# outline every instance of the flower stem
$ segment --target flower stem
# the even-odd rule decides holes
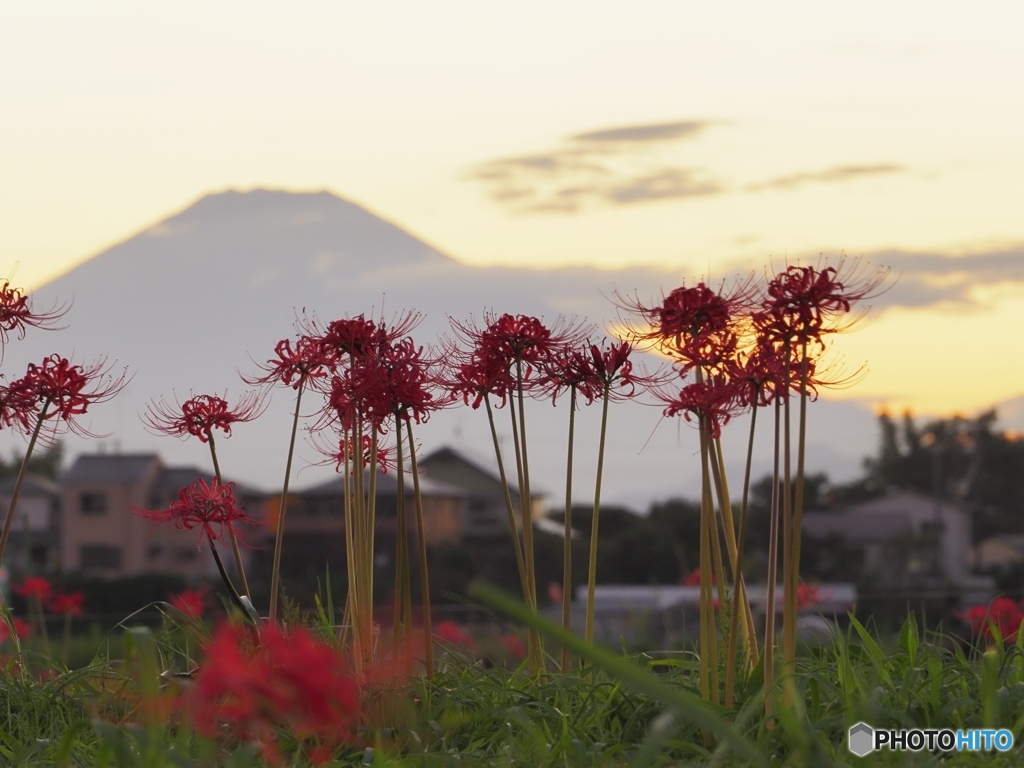
[[[605,383],[602,401],[602,417],[599,440],[595,493],[592,516],[588,574],[587,613],[585,638],[587,643],[593,643],[597,558],[598,534],[601,490],[603,475],[603,467],[605,447],[608,410],[610,396],[609,385]]]
[[[763,650],[763,659],[765,706],[766,715],[770,716],[774,710],[773,701],[775,637],[776,591],[779,526],[779,475],[780,453],[781,405],[777,394],[775,403],[773,468],[768,551],[768,561],[765,630],[765,638]]]
[[[570,410],[569,419],[564,522],[563,564],[562,615],[562,629],[567,632],[571,631],[572,573],[572,528],[571,523],[574,438],[574,426],[576,407],[576,386],[574,382],[570,387]],[[568,646],[563,645],[561,652],[560,669],[563,674],[568,672],[570,660]]]
[[[230,526],[228,526],[229,539],[232,547],[236,568],[242,589],[242,593],[251,598],[251,592],[247,580],[240,550],[234,529]],[[219,484],[223,486],[223,480],[216,451],[214,437],[211,430],[207,434],[215,474]]]
[[[287,510],[290,475],[294,456],[301,402],[305,381],[299,381],[288,453],[286,463],[285,474],[279,508],[271,580],[269,618],[272,624],[277,620],[278,597],[284,525]]]
[[[2,565],[20,494],[28,468],[29,462],[46,416],[46,412],[50,404],[50,399],[45,399],[21,465],[17,479],[11,495],[10,502],[0,538],[0,565]]]
[[[411,422],[407,419],[406,424],[409,443],[409,449],[414,489],[414,494],[419,545],[421,594],[423,617],[423,629],[425,640],[425,662],[428,679],[432,679],[434,672],[431,605],[425,529],[423,513],[423,506],[419,480],[419,474]]]
[[[519,530],[519,525],[516,518],[499,443],[493,411],[488,395],[485,395],[484,399],[499,472],[499,476],[502,487],[519,575],[523,594],[525,600],[527,595],[527,585],[525,567]]]

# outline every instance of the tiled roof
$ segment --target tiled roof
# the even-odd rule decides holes
[[[27,472],[20,492],[22,496],[31,495],[59,495],[60,487],[56,482],[44,476]],[[11,475],[0,479],[0,495],[9,497],[12,493],[17,479],[17,475]]]
[[[141,480],[155,463],[159,465],[159,456],[153,452],[143,454],[106,454],[80,455],[71,467],[64,472],[61,478],[61,484],[130,484]]]
[[[439,482],[425,478],[421,476],[420,481],[421,493],[428,496],[462,497],[466,495],[464,490],[454,485]],[[300,491],[295,491],[299,495],[340,495],[344,487],[344,479],[339,475],[330,480]],[[397,495],[397,480],[393,470],[385,474],[378,474],[376,479],[377,491],[378,495]],[[405,479],[406,495],[412,495],[414,487],[411,473],[406,473]]]

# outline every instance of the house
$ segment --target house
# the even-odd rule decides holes
[[[338,574],[345,569],[345,477],[339,475],[330,480],[289,494],[285,523],[285,544],[282,554],[282,569],[284,573],[324,576],[325,567]],[[426,543],[428,547],[446,543],[460,543],[464,535],[466,511],[466,495],[461,489],[421,477],[419,482]],[[381,564],[393,562],[397,538],[398,486],[396,473],[375,475],[374,549]],[[404,475],[404,499],[408,538],[412,552],[416,552],[416,511],[413,479],[410,473]],[[271,500],[268,507],[268,528],[263,554],[272,551],[280,505],[278,497]],[[368,472],[364,477],[364,493],[368,493],[370,478]]]
[[[880,585],[905,588],[944,585],[965,587],[971,584],[971,519],[959,504],[909,491],[898,491],[893,493],[832,512],[808,512],[803,515],[802,529],[805,536],[823,539],[836,535],[843,537],[847,545],[862,553],[862,570]]]
[[[27,472],[20,490],[15,517],[11,527],[5,555],[5,565],[16,572],[47,571],[57,568],[59,560],[60,487],[48,478]],[[0,506],[5,514],[8,509],[17,479],[16,474],[0,479]]]
[[[425,477],[461,489],[466,494],[466,516],[463,534],[467,540],[508,536],[510,527],[505,491],[498,470],[485,468],[482,462],[472,459],[450,447],[444,447],[428,455],[419,461],[419,468]],[[517,526],[521,528],[520,495],[515,482],[515,465],[505,467],[509,490],[509,496]],[[532,508],[534,520],[541,520],[545,514],[541,503],[542,495],[533,493]]]
[[[201,478],[209,479],[211,475],[196,468],[166,468],[156,453],[80,455],[61,477],[61,567],[66,570],[84,572],[111,577],[153,572],[193,577],[206,577],[216,572],[206,541],[200,541],[200,531],[183,531],[160,525],[133,513],[134,509],[157,510],[165,508],[178,497],[180,490]],[[252,517],[261,518],[264,495],[253,489],[236,487],[235,499]],[[232,558],[224,557],[225,564],[230,564]]]

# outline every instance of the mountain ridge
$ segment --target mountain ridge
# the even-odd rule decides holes
[[[652,268],[612,270],[576,266],[542,271],[508,267],[468,267],[360,206],[327,191],[305,193],[262,189],[212,193],[102,252],[33,292],[38,307],[73,298],[67,330],[56,335],[35,333],[6,349],[5,373],[55,350],[76,350],[76,363],[104,355],[128,365],[135,377],[123,394],[91,415],[93,432],[110,433],[123,450],[156,450],[170,463],[193,464],[208,458],[199,443],[182,443],[145,433],[139,415],[150,400],[226,391],[229,402],[245,388],[237,373],[254,373],[258,363],[270,357],[278,340],[292,336],[296,314],[315,313],[323,320],[364,314],[387,318],[401,309],[416,309],[426,317],[413,334],[418,343],[431,343],[448,330],[447,316],[463,319],[490,311],[535,315],[551,320],[562,313],[601,322],[613,320],[617,309],[605,298],[616,292],[654,298],[678,283],[677,270]],[[695,460],[696,436],[678,419],[665,425],[658,409],[627,402],[613,409],[604,499],[641,507],[658,498],[699,495],[699,469]],[[835,479],[851,479],[877,444],[876,416],[853,402],[822,401],[811,408],[809,471],[827,471]],[[282,472],[292,404],[291,390],[279,390],[261,420],[240,426],[220,452],[227,474],[267,489]],[[565,440],[562,410],[552,419],[551,403],[531,403],[531,454],[536,462],[535,485],[555,495],[564,482]],[[438,413],[416,433],[427,449],[449,444],[487,455],[491,451],[486,419],[466,407]],[[581,499],[592,493],[597,416],[584,410],[578,421],[575,486]],[[298,473],[296,488],[324,479],[332,470],[314,467]],[[743,419],[727,428],[726,442],[740,450]],[[299,455],[310,466],[319,459],[307,436]],[[69,440],[69,453],[98,450],[94,443]],[[726,456],[734,476],[740,471],[741,456]],[[755,472],[769,471],[765,446]]]

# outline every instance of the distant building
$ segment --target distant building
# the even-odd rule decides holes
[[[113,577],[153,572],[193,577],[207,576],[216,572],[207,542],[200,540],[200,531],[179,531],[133,514],[132,509],[157,510],[167,508],[179,495],[180,490],[201,478],[208,480],[212,475],[196,468],[166,468],[156,453],[137,454],[103,454],[81,455],[61,477],[62,518],[61,523],[61,565],[63,569]],[[251,516],[261,519],[264,496],[255,490],[236,486],[235,499]],[[226,566],[233,562],[229,546],[222,552]]]
[[[20,491],[15,518],[11,527],[4,564],[13,572],[49,571],[57,568],[60,560],[59,540],[60,510],[60,488],[57,483],[43,476],[27,473]],[[0,480],[0,507],[6,515],[16,481],[16,475],[11,475]]]
[[[805,535],[822,539],[832,535],[842,536],[850,547],[861,551],[863,569],[879,586],[910,587],[943,584],[966,587],[971,581],[971,519],[959,504],[908,491],[900,491],[832,512],[809,512],[804,514],[802,528]]]
[[[463,534],[464,539],[487,538],[509,534],[510,526],[504,488],[497,468],[490,469],[450,447],[444,447],[428,455],[419,461],[419,468],[425,477],[461,489],[466,495],[466,516]],[[505,467],[510,499],[517,527],[521,529],[520,494],[515,480],[516,470],[513,464]],[[536,521],[545,516],[540,494],[533,494],[532,510]]]

